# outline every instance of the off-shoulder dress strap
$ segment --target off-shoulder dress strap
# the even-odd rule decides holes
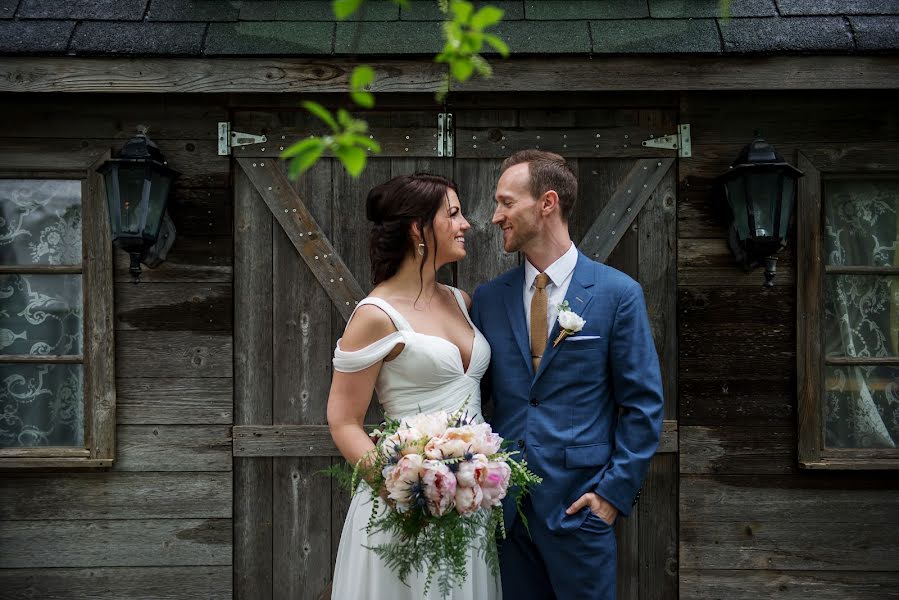
[[[394,348],[399,343],[404,343],[403,331],[411,331],[411,327],[404,317],[383,299],[374,297],[367,297],[359,303],[350,318],[350,321],[358,308],[367,304],[376,306],[385,312],[398,330],[365,347],[354,351],[345,351],[340,348],[340,340],[338,340],[334,353],[333,364],[336,371],[349,373],[361,371],[384,359]]]

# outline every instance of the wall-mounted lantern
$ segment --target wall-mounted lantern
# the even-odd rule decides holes
[[[154,267],[162,262],[175,237],[174,226],[165,212],[171,184],[180,174],[169,167],[157,145],[147,136],[145,128],[138,127],[138,135],[128,141],[116,156],[103,164],[98,170],[104,177],[113,243],[129,254],[131,259],[129,270],[136,284],[141,273],[140,262]]]
[[[763,139],[759,135],[743,149],[728,171],[718,178],[731,210],[733,220],[729,232],[729,244],[736,258],[747,270],[765,264],[765,286],[772,287],[776,269],[776,253],[785,246],[788,226],[796,200],[796,181],[804,174],[788,163]]]

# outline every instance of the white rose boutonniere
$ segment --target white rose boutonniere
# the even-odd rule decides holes
[[[572,311],[567,300],[558,305],[558,320],[561,330],[558,336],[553,343],[554,347],[560,343],[565,337],[581,331],[587,321]]]

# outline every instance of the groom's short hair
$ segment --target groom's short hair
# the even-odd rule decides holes
[[[517,152],[505,159],[501,168],[501,174],[514,165],[528,163],[530,182],[530,190],[534,198],[538,198],[551,189],[556,192],[559,198],[562,219],[567,222],[576,202],[577,194],[577,178],[563,157],[554,153],[533,149],[525,149]]]

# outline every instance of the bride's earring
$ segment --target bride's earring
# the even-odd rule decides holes
[[[425,244],[423,243],[419,243],[418,246],[418,251],[419,255],[424,256],[425,250]]]

